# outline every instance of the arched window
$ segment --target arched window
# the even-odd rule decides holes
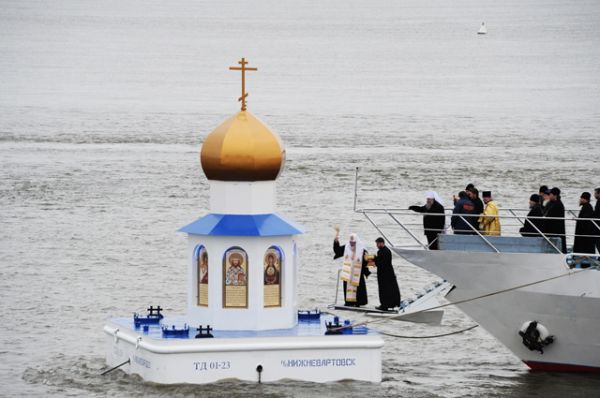
[[[248,308],[248,258],[246,253],[241,247],[231,247],[225,253],[223,259],[223,308]]]
[[[281,307],[281,293],[282,277],[283,263],[284,259],[282,250],[278,247],[270,246],[265,253],[263,263],[264,301],[264,307]]]
[[[194,258],[196,266],[197,282],[197,305],[208,307],[208,286],[209,288],[208,279],[209,275],[208,273],[209,269],[208,264],[208,254],[206,248],[202,245],[197,245],[194,251]]]

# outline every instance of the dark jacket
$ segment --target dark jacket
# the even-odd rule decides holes
[[[479,215],[483,213],[484,211],[484,206],[485,208],[483,201],[478,197],[477,196],[474,200],[470,200],[474,203],[475,209],[475,214]]]
[[[445,226],[445,216],[441,216],[444,214],[444,208],[438,201],[434,201],[430,208],[427,208],[427,206],[410,206],[409,209],[416,212],[422,213],[426,213],[423,217],[423,224],[425,236],[429,233],[439,233],[443,231]],[[426,215],[428,214],[443,214],[441,215]]]
[[[579,220],[576,221],[574,246],[573,247],[573,252],[578,253],[595,253],[595,245],[596,237],[592,236],[590,237],[581,235],[594,235],[596,229],[594,225],[591,221],[582,220],[580,219],[594,218],[594,210],[590,204],[586,202],[582,207],[578,216]]]
[[[596,203],[594,211],[594,221],[595,225],[594,226],[594,235],[599,236],[600,236],[600,198]]]
[[[535,218],[529,219],[529,217],[543,217],[542,206],[536,203],[531,209],[527,215],[527,219],[524,224],[524,226],[520,228],[520,232],[522,236],[541,236],[534,226],[537,227],[538,230],[543,232],[544,230],[543,224],[544,220],[540,218]]]
[[[561,235],[565,235],[565,223],[564,219],[565,215],[565,210],[562,201],[558,200],[548,204],[547,211],[545,217],[550,218],[545,220],[544,227],[544,232],[550,234]],[[561,219],[551,219],[552,218],[563,218]]]
[[[470,225],[477,229],[477,223],[478,215],[475,215],[475,206],[472,201],[466,198],[462,198],[457,201],[453,211],[453,215],[451,218],[451,225],[455,234],[476,234],[470,226]],[[462,218],[457,215],[462,215]]]
[[[378,250],[377,255],[375,259],[375,263],[377,267],[377,274],[379,298],[382,307],[387,308],[400,307],[400,293],[396,277],[392,263],[392,254],[389,248],[385,247]]]
[[[562,244],[562,252],[566,254],[565,219],[564,221],[565,213],[563,202],[559,199],[555,201],[552,201],[548,204],[543,225],[544,227],[543,232],[547,235],[560,237]]]

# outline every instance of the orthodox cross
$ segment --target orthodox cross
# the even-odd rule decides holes
[[[195,337],[196,338],[211,338],[215,337],[211,333],[213,329],[208,324],[206,328],[203,328],[201,324],[196,330],[199,332]]]
[[[149,312],[149,316],[156,316],[161,317],[162,315],[161,313],[162,309],[159,304],[159,306],[156,308],[152,307],[154,306],[149,306],[151,307],[146,310]]]
[[[241,60],[237,63],[241,65],[241,67],[229,67],[229,70],[237,70],[242,71],[242,96],[237,100],[242,102],[241,110],[244,111],[246,110],[246,98],[249,94],[245,92],[245,72],[248,71],[257,71],[257,68],[245,67],[249,63],[244,59],[246,58],[241,58]]]

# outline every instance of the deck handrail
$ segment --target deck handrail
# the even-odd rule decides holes
[[[429,245],[423,243],[409,227],[422,227],[416,229],[422,231],[440,231],[437,229],[427,229],[423,228],[422,223],[412,222],[408,223],[400,220],[399,216],[424,217],[449,217],[456,216],[463,220],[470,230],[464,230],[469,232],[474,236],[476,235],[496,252],[501,252],[485,236],[466,219],[474,217],[495,218],[502,220],[515,220],[519,223],[505,224],[504,232],[506,227],[525,225],[526,220],[562,220],[566,223],[574,223],[578,221],[587,221],[592,223],[598,231],[599,235],[579,234],[569,233],[565,230],[565,234],[545,233],[534,223],[528,223],[534,228],[536,232],[531,232],[531,236],[536,236],[543,237],[548,244],[558,253],[562,253],[562,250],[556,246],[550,238],[555,237],[565,236],[565,239],[573,237],[600,238],[600,218],[579,218],[572,212],[575,210],[566,210],[572,216],[558,217],[530,216],[524,215],[518,215],[514,212],[523,211],[527,209],[509,208],[499,209],[499,215],[492,215],[461,213],[452,213],[452,209],[446,207],[444,213],[425,213],[415,212],[409,209],[391,208],[368,208],[366,209],[356,209],[355,212],[363,214],[368,220],[377,230],[384,239],[392,246],[394,245],[378,224],[373,219],[372,215],[386,215],[424,249],[429,251]],[[521,236],[520,231],[515,233],[505,233],[504,236]],[[449,227],[445,225],[443,231],[444,234]],[[511,214],[501,214],[507,212]]]
[[[444,208],[444,213],[427,213],[415,212],[409,209],[403,208],[373,208],[357,209],[358,197],[358,179],[359,167],[356,167],[355,173],[354,194],[354,212],[363,214],[376,229],[385,240],[392,246],[394,245],[368,213],[387,215],[409,235],[422,247],[426,250],[430,250],[429,245],[423,244],[407,226],[413,225],[401,222],[393,213],[409,213],[414,217],[421,216],[436,217],[457,216],[467,224],[473,232],[495,251],[500,251],[476,228],[463,217],[478,217],[517,220],[521,225],[525,226],[528,220],[563,220],[565,223],[565,234],[545,234],[532,222],[528,222],[535,230],[537,234],[531,233],[531,236],[541,236],[559,253],[563,252],[548,238],[553,237],[560,237],[564,236],[565,240],[569,237],[583,237],[600,239],[600,218],[580,218],[574,214],[579,209],[565,209],[565,214],[571,214],[571,217],[561,217],[531,216],[525,215],[519,216],[514,212],[525,212],[529,213],[530,208],[510,207],[503,207],[498,209],[499,215],[494,215],[459,213],[453,214],[454,207],[448,207]],[[588,235],[567,234],[566,229],[566,222],[573,223],[578,221],[587,221],[592,223],[598,231],[598,234]],[[449,228],[445,222],[443,233]],[[501,214],[505,212],[510,212],[510,216]],[[583,255],[590,255],[590,253],[580,253]],[[429,244],[434,244],[437,238]],[[522,236],[520,230],[518,236]],[[428,230],[423,228],[424,232]],[[507,229],[502,228],[504,232]]]

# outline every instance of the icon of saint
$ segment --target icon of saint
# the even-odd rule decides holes
[[[267,255],[267,264],[265,268],[264,275],[264,281],[265,285],[273,285],[279,283],[279,272],[275,264],[275,255],[271,253]]]
[[[226,279],[225,284],[228,286],[246,286],[246,273],[242,266],[243,262],[243,258],[241,254],[234,252],[229,257],[229,267],[226,274]]]
[[[203,251],[201,255],[199,274],[199,279],[201,284],[208,284],[208,256],[206,251]]]

